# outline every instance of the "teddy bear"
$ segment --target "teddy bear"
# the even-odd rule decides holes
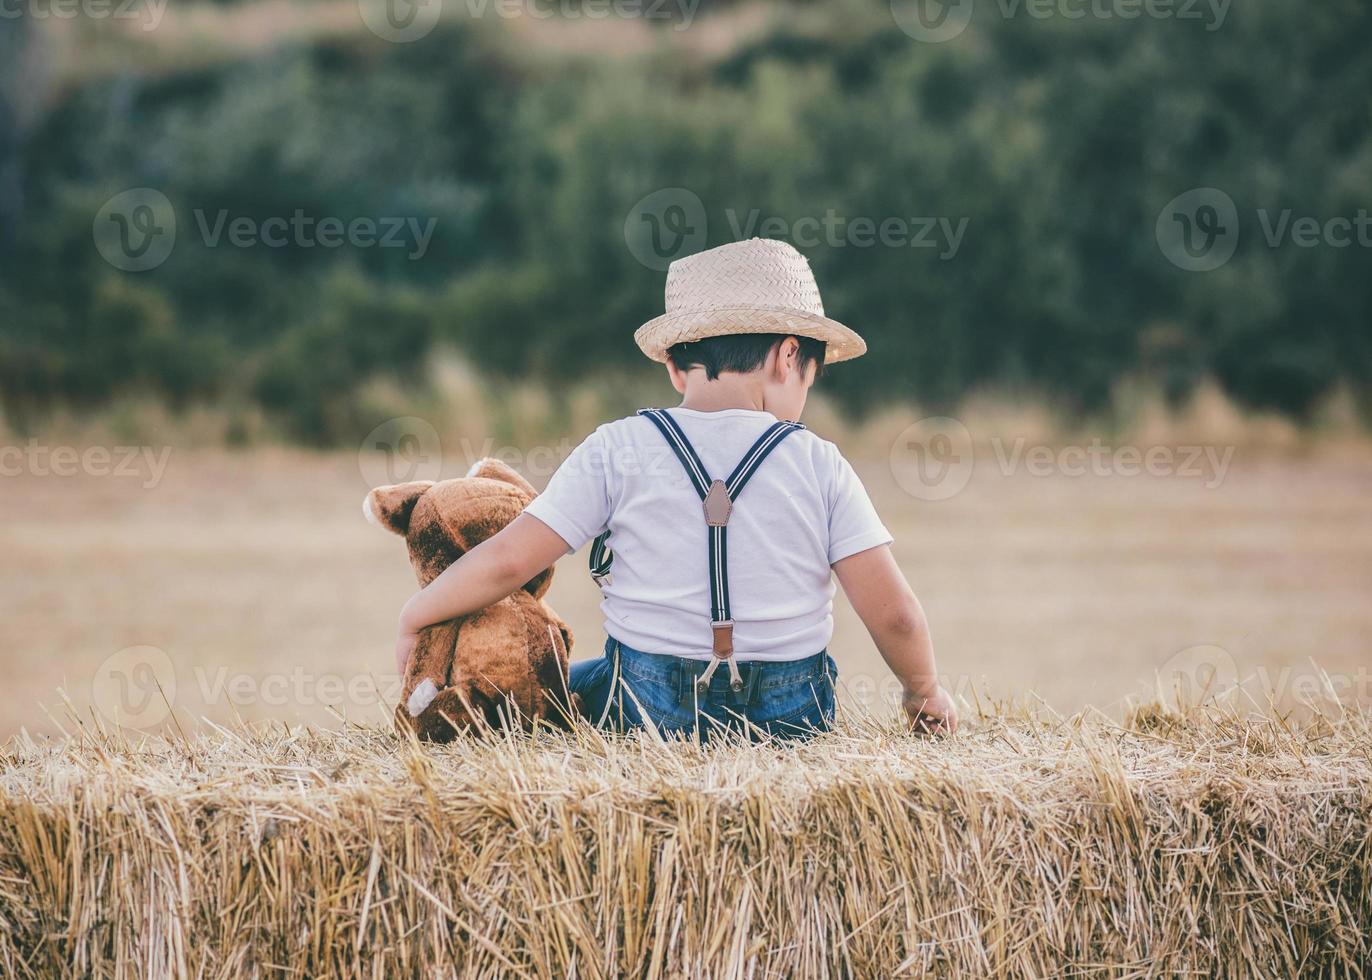
[[[423,629],[407,666],[396,711],[396,725],[430,741],[448,741],[464,730],[485,731],[515,724],[527,730],[540,720],[565,728],[574,709],[566,694],[572,632],[543,600],[552,580],[551,567],[508,597],[474,613]],[[410,559],[420,585],[425,586],[462,555],[509,524],[537,494],[531,485],[507,464],[489,457],[475,464],[466,477],[441,481],[414,481],[370,490],[362,508],[368,520],[406,538]]]

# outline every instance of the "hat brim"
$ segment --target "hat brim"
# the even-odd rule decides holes
[[[739,306],[664,314],[645,323],[636,330],[634,339],[644,354],[654,361],[665,362],[668,358],[667,351],[672,345],[719,336],[765,333],[781,333],[812,338],[826,342],[825,364],[830,364],[852,359],[866,353],[866,342],[852,329],[830,318],[798,310],[776,307]]]

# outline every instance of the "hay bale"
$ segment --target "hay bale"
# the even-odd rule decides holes
[[[7,977],[858,976],[1364,976],[1372,959],[1372,738],[1363,715],[1303,724],[1198,711],[1185,716],[1154,710],[1121,727],[1098,715],[1054,722],[1003,711],[950,740],[929,743],[881,725],[854,723],[802,747],[663,744],[649,737],[606,738],[593,731],[421,748],[384,731],[213,730],[192,738],[137,741],[85,727],[63,742],[13,741],[0,761],[0,973]]]

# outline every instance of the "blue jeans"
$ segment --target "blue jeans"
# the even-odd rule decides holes
[[[728,665],[719,665],[704,696],[696,696],[695,683],[709,662],[640,652],[609,638],[602,658],[571,663],[569,689],[581,698],[581,712],[594,723],[618,731],[644,727],[647,720],[664,736],[684,735],[705,740],[726,730],[744,733],[754,742],[765,738],[804,739],[831,728],[834,717],[836,665],[825,651],[797,661],[740,663],[743,690],[731,692]]]

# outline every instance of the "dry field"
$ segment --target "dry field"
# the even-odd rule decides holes
[[[946,682],[967,699],[1019,699],[1031,690],[1061,712],[1091,705],[1113,712],[1177,668],[1201,678],[1211,664],[1219,683],[1246,680],[1254,697],[1271,687],[1283,703],[1320,696],[1332,686],[1343,698],[1372,702],[1372,455],[1269,456],[1238,451],[1218,487],[1208,477],[1034,475],[1022,466],[1007,477],[994,453],[982,452],[966,489],[945,500],[918,500],[901,489],[887,460],[873,459],[858,467],[897,539],[898,557],[928,609]],[[266,450],[248,453],[172,451],[158,480],[153,461],[130,465],[135,475],[4,476],[0,532],[0,648],[9,696],[0,708],[0,733],[55,731],[69,700],[80,710],[91,704],[148,727],[167,720],[159,683],[185,726],[198,720],[376,721],[394,680],[387,672],[395,614],[413,585],[402,541],[364,522],[358,507],[369,482],[357,457]],[[833,649],[850,701],[882,711],[889,677],[859,623],[840,598]],[[595,591],[580,556],[563,560],[551,599],[576,632],[575,656],[597,656],[602,642]],[[448,461],[444,472],[462,472],[466,460]]]

